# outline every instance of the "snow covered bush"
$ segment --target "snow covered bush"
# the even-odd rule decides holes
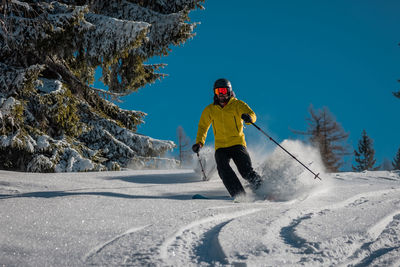
[[[137,133],[137,126],[143,122],[144,112],[121,109],[111,101],[136,91],[145,85],[163,77],[157,70],[164,64],[144,64],[152,56],[168,55],[171,45],[180,45],[193,35],[195,23],[189,23],[188,12],[201,6],[202,0],[186,0],[152,1],[130,0],[92,1],[62,0],[58,1],[42,0],[26,1],[4,0],[0,7],[0,169],[6,169],[39,172],[118,170],[133,163],[159,165],[160,156],[175,146],[174,142],[154,139]],[[108,89],[104,90],[93,87],[95,69],[101,67],[103,74],[101,79]],[[172,163],[166,159],[166,164]]]

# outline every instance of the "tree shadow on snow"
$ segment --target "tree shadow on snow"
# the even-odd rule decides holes
[[[126,182],[142,184],[173,184],[192,183],[201,181],[201,178],[195,173],[173,173],[169,174],[146,174],[134,175],[130,174],[125,176],[105,177],[104,179],[109,180],[120,180]]]
[[[131,199],[160,199],[183,200],[190,200],[194,194],[200,194],[208,196],[215,200],[227,200],[232,199],[227,194],[227,192],[219,190],[201,190],[191,193],[178,194],[177,192],[154,195],[138,195],[114,192],[106,191],[96,191],[99,190],[111,190],[126,189],[130,187],[122,186],[124,187],[98,188],[88,188],[68,190],[52,191],[43,191],[8,194],[0,194],[0,199],[21,198],[52,198],[78,196],[98,196]],[[149,174],[137,174],[139,175],[130,174],[112,177],[103,177],[104,180],[120,180],[126,182],[140,184],[176,184],[195,183],[202,182],[201,178],[195,173],[163,173],[159,174],[155,173]]]
[[[85,192],[63,191],[38,191],[36,192],[31,192],[16,194],[0,194],[0,199],[23,198],[55,198],[60,197],[83,196],[98,196],[119,198],[130,199],[159,199],[182,200],[188,200],[192,199],[193,194],[167,194],[152,196],[154,195],[135,195],[125,194],[113,192]],[[228,201],[229,197],[221,195],[213,196],[212,199],[224,200],[224,199]],[[196,192],[202,194],[211,194],[215,195],[217,193],[212,191],[208,191],[206,192]]]

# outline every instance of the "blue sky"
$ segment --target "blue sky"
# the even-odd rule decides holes
[[[155,138],[177,141],[176,128],[181,125],[189,137],[195,140],[199,118],[204,107],[212,102],[212,87],[215,80],[222,77],[229,79],[238,98],[248,103],[258,116],[257,124],[278,141],[288,138],[303,138],[292,133],[289,129],[306,130],[307,126],[308,109],[311,103],[316,110],[326,106],[349,135],[348,143],[356,150],[363,128],[373,140],[378,164],[385,158],[392,160],[400,145],[400,125],[399,120],[400,100],[393,96],[391,92],[400,90],[400,67],[400,27],[400,0],[345,0],[331,1],[325,0],[299,1],[295,0],[256,1],[222,0],[214,1],[208,0],[204,5],[206,9],[192,12],[190,16],[192,20],[202,22],[194,31],[198,34],[182,46],[173,47],[169,57],[155,58],[150,61],[169,65],[161,71],[169,76],[124,98],[121,107],[146,112],[145,124],[139,126],[138,132]],[[267,141],[253,127],[246,127],[245,132],[249,146],[254,146]],[[207,144],[213,144],[212,130],[208,132]]]

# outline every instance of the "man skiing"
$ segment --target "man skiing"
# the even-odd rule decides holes
[[[217,79],[214,84],[214,103],[207,106],[203,111],[199,122],[196,143],[192,146],[192,150],[196,153],[204,146],[206,138],[210,125],[212,125],[215,139],[215,157],[218,173],[228,191],[233,198],[241,194],[245,194],[245,191],[239,179],[229,164],[232,158],[242,177],[250,183],[250,188],[254,191],[261,185],[261,177],[254,171],[249,154],[246,148],[245,137],[243,131],[243,120],[247,125],[256,121],[256,115],[247,104],[235,97],[230,81],[226,79]]]

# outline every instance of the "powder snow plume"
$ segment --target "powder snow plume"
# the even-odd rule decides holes
[[[207,179],[210,179],[218,176],[214,154],[215,154],[215,150],[214,147],[210,146],[205,146],[200,150],[198,158],[197,155],[193,154],[192,156],[192,160],[191,165],[193,169],[198,175],[199,177],[203,177],[201,167],[199,163],[199,159],[201,160],[203,168],[207,177]]]
[[[261,186],[256,194],[277,201],[286,201],[304,197],[318,190],[327,185],[328,181],[324,176],[324,169],[319,150],[298,140],[285,140],[280,144],[299,160],[314,172],[319,173],[322,180],[314,179],[314,175],[305,168],[282,149],[277,146],[274,151],[267,156],[266,160],[257,167],[257,172],[262,176],[263,182]]]
[[[247,182],[241,177],[232,161],[230,165],[234,170],[241,181],[247,192],[246,196],[238,196],[238,200],[242,202],[251,202],[266,198],[275,201],[288,201],[293,199],[306,197],[311,194],[329,188],[329,176],[324,175],[325,169],[319,152],[316,148],[306,144],[298,140],[284,140],[280,145],[283,147],[314,172],[319,173],[322,180],[314,179],[314,175],[307,170],[282,149],[275,146],[272,151],[270,145],[260,145],[249,147],[248,150],[253,163],[255,170],[259,173],[263,180],[261,187],[257,191],[257,196],[251,193]],[[199,154],[203,167],[208,178],[218,178],[214,156],[214,148],[210,146],[206,146],[201,149]],[[201,177],[203,176],[201,170],[198,157],[194,154],[192,163],[194,171]]]

